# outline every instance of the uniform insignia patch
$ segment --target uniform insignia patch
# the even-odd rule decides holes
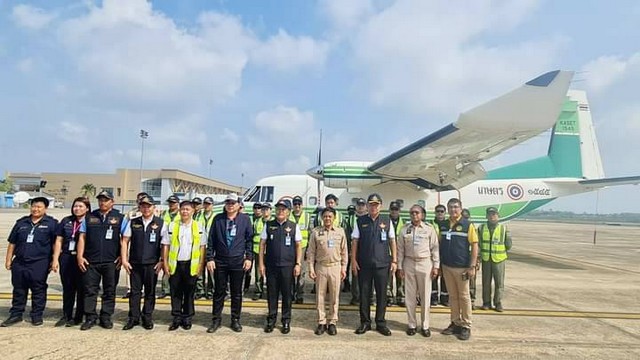
[[[108,219],[109,224],[114,225],[118,223],[118,219],[114,217]]]
[[[131,227],[137,229],[141,228],[144,226],[141,224],[132,224]]]
[[[100,223],[100,219],[99,219],[95,217],[89,217],[88,222],[91,224],[98,224]]]
[[[288,233],[289,232],[292,230],[290,227],[286,227],[284,230]]]
[[[365,228],[369,226],[369,224],[363,224],[362,227]]]
[[[386,225],[383,223],[381,223],[380,226],[381,229],[385,229]]]
[[[462,229],[462,225],[461,227],[460,225],[456,227],[456,231],[461,231]]]
[[[151,226],[152,229],[154,230],[158,229],[159,225],[155,223],[152,223]]]

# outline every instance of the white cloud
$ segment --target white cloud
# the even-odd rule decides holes
[[[143,168],[166,168],[189,169],[199,168],[202,163],[199,155],[190,151],[161,149],[157,148],[144,149]],[[114,168],[130,166],[133,164],[139,164],[141,153],[141,149],[117,149],[113,150],[106,150],[91,156],[92,162],[100,164],[105,164],[107,168]]]
[[[34,67],[34,62],[33,58],[28,57],[28,58],[21,59],[17,64],[16,66],[19,71],[26,74],[31,73]]]
[[[326,14],[333,25],[335,27],[339,30],[344,31],[353,28],[364,19],[373,13],[374,9],[373,0],[352,0],[348,1],[340,0],[321,0],[320,2],[321,10]]]
[[[298,155],[288,159],[284,162],[283,169],[286,173],[293,174],[299,174],[303,173],[307,169],[308,169],[312,166],[309,157],[302,155]],[[294,153],[291,154],[294,155]]]
[[[87,147],[90,145],[88,139],[89,133],[88,129],[84,126],[80,124],[73,122],[65,121],[61,121],[56,129],[56,135],[61,139],[75,145],[83,147]]]
[[[284,30],[280,29],[277,35],[271,37],[265,42],[256,47],[252,52],[252,61],[257,64],[273,68],[273,69],[283,71],[295,70],[303,68],[319,68],[323,66],[326,60],[329,49],[329,44],[324,41],[318,41],[310,37],[306,36],[293,37]]]
[[[308,143],[307,139],[309,135],[313,133],[314,121],[314,116],[312,112],[308,111],[301,111],[294,107],[288,107],[280,105],[273,109],[264,111],[258,113],[255,119],[256,128],[263,134],[268,134],[271,139],[277,139],[282,140],[285,144],[289,143],[300,144]]]
[[[239,136],[233,131],[228,128],[224,128],[220,136],[220,139],[231,142],[232,144],[236,144],[239,140]]]
[[[459,112],[510,89],[550,69],[560,46],[566,39],[555,38],[504,45],[486,45],[476,39],[485,34],[507,32],[522,22],[535,8],[538,1],[501,2],[483,1],[466,2],[398,0],[363,20],[350,37],[350,44],[354,54],[353,66],[360,74],[358,89],[368,89],[371,101],[376,104],[424,113],[431,111],[437,111],[446,113]]]
[[[50,24],[56,17],[56,14],[48,13],[46,11],[40,8],[25,4],[21,4],[13,7],[11,17],[16,24],[22,27],[34,30],[38,30],[43,28]]]
[[[626,59],[619,56],[602,56],[584,65],[582,69],[585,72],[584,75],[587,88],[594,93],[598,93],[607,90],[610,86],[619,81],[624,79],[624,77],[629,75],[628,72],[633,72],[640,73],[640,53],[637,53]]]

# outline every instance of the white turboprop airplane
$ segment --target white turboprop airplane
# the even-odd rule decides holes
[[[611,186],[640,183],[640,176],[605,178],[595,133],[585,92],[568,90],[574,72],[556,70],[542,75],[506,94],[461,114],[457,121],[375,162],[344,161],[327,163],[308,170],[306,175],[285,175],[263,178],[245,193],[245,203],[271,202],[299,195],[303,197],[306,209],[315,208],[326,194],[333,193],[338,197],[341,210],[374,192],[380,194],[386,204],[394,200],[404,204],[404,211],[415,202],[428,207],[430,219],[435,205],[444,204],[451,198],[460,198],[474,220],[484,219],[486,207],[493,206],[498,208],[504,221],[527,213],[559,197],[592,191]],[[553,126],[548,155],[486,172],[480,163],[551,128]]]

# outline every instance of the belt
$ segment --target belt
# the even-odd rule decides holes
[[[431,259],[428,257],[415,257],[405,256],[405,258],[408,258],[415,261],[426,260]]]
[[[318,264],[325,267],[329,267],[338,265],[342,264],[339,262],[319,262]]]

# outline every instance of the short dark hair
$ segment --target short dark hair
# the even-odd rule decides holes
[[[456,198],[452,198],[448,200],[447,205],[451,205],[456,204],[460,205],[461,208],[462,204],[460,200],[461,199]]]
[[[180,208],[184,207],[182,206],[187,206],[187,205],[191,207],[191,208],[195,208],[194,207],[193,203],[189,200],[185,200],[181,202],[180,203]]]
[[[418,207],[421,211],[424,217],[425,215],[426,217],[426,210],[422,205],[418,204],[413,204],[415,205],[412,205],[410,209],[415,208],[413,207]]]
[[[321,216],[325,216],[323,215],[327,212],[331,212],[335,217],[336,213],[336,210],[330,207],[328,207],[324,208],[321,212]]]
[[[438,204],[435,208],[436,212],[438,209],[442,209],[446,211],[446,206],[442,205],[443,204]]]
[[[336,195],[332,194],[328,194],[325,198],[325,202],[331,199],[332,199],[336,202],[338,202],[338,197]]]

